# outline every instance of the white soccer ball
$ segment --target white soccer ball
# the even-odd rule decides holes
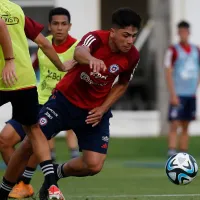
[[[188,184],[196,177],[198,170],[198,166],[196,160],[190,155],[186,153],[177,153],[169,158],[166,164],[165,170],[166,168],[166,173],[171,182],[178,185],[184,185]]]

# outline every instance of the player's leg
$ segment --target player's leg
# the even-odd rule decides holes
[[[15,145],[17,144],[24,139],[25,135],[26,135],[22,127],[22,125],[14,120],[9,120],[6,124],[6,125],[3,129],[0,135],[0,150],[5,163],[7,164],[15,150]],[[31,185],[29,185],[31,178],[34,172],[33,168],[27,167],[23,175],[18,181],[18,182],[10,193],[9,192],[9,197],[18,199],[19,198],[26,198],[32,196],[34,193],[33,189]]]
[[[169,125],[168,142],[168,152],[167,156],[169,157],[176,153],[177,151],[177,132],[180,126],[180,119],[182,119],[182,116],[184,112],[184,102],[181,97],[179,97],[180,103],[180,105],[179,106],[175,106],[171,105],[170,104],[168,117],[169,121]]]
[[[77,158],[72,159],[68,162],[60,165],[54,165],[54,169],[57,174],[58,179],[63,177],[74,176],[80,177],[81,176],[88,176],[96,174],[101,171],[105,160],[108,146],[109,136],[109,118],[112,116],[110,111],[104,116],[99,124],[95,127],[85,124],[85,120],[88,114],[87,110],[80,109],[73,105],[65,99],[65,101],[61,103],[66,106],[66,112],[63,108],[63,116],[62,120],[68,120],[63,122],[64,124],[68,123],[69,127],[73,129],[77,136],[80,149],[83,151],[83,155]],[[47,199],[46,186],[45,181],[39,192],[40,199]],[[71,129],[66,127],[66,131],[67,130]],[[65,115],[69,114],[69,116]],[[46,126],[42,127],[45,128]]]
[[[3,180],[0,187],[0,196],[2,200],[7,200],[7,199],[9,192],[12,190],[12,186],[13,188],[15,184],[15,180],[14,182],[7,180],[3,177]],[[4,105],[6,103],[11,101],[13,94],[13,92],[8,92],[0,91],[0,106]]]
[[[78,145],[77,138],[73,130],[68,130],[66,133],[66,143],[68,147],[71,157],[71,158],[75,158],[79,156],[79,150]]]
[[[6,165],[7,165],[11,157],[15,150],[15,145],[19,143],[25,136],[26,135],[23,135],[18,132],[17,133],[15,129],[10,123],[10,122],[12,123],[15,121],[13,120],[9,120],[8,122],[2,130],[0,134],[0,151],[3,159]]]
[[[27,111],[24,110],[24,116],[17,116],[19,115],[15,116],[18,117],[24,126],[24,129],[28,136],[31,142],[33,151],[37,158],[44,175],[47,180],[49,188],[52,185],[57,185],[55,178],[54,172],[52,170],[52,166],[53,166],[51,158],[49,146],[48,142],[46,138],[42,132],[39,126],[39,124],[37,124],[38,118],[37,120],[38,114],[38,100],[37,89],[35,88],[30,90],[24,91],[21,95],[21,102],[23,97],[23,99],[25,99],[24,95],[28,96],[29,97],[29,101],[27,103],[23,101],[23,109],[26,109]],[[18,105],[20,103],[16,102],[18,103],[13,109],[13,113],[15,108],[16,108],[16,112],[18,115],[20,109]]]
[[[26,132],[31,142],[26,149],[26,145],[21,145],[14,153],[9,163],[1,186],[0,193],[1,197],[7,199],[8,194],[19,177],[25,169],[28,160],[32,153],[32,147],[38,159],[46,181],[49,188],[54,185],[57,185],[55,178],[55,174],[54,174],[52,161],[50,156],[50,152],[48,143],[39,126],[37,123],[38,97],[36,88],[27,90],[15,91],[15,94],[11,102],[13,106],[13,118],[23,124]]]
[[[179,143],[179,151],[182,152],[187,152],[188,150],[189,135],[188,132],[189,123],[191,122],[187,121],[181,121],[181,130],[182,130],[180,134]]]
[[[33,176],[35,171],[38,164],[38,161],[35,155],[33,154],[30,158],[27,165],[25,170],[18,180],[17,184],[14,187],[10,193],[9,196],[11,198],[19,199],[26,198],[33,196],[34,192],[34,190],[31,184],[30,184],[32,177]]]
[[[47,142],[49,142],[49,145],[51,153],[51,158],[54,163],[56,161],[56,157],[55,146],[55,139],[53,138]]]
[[[187,152],[188,151],[189,135],[188,131],[190,123],[193,120],[195,120],[196,114],[196,97],[192,97],[194,96],[190,97],[185,97],[185,103],[186,101],[184,108],[184,115],[182,119],[181,128],[182,126],[182,131],[180,136],[179,145],[179,150],[183,152]]]
[[[63,164],[59,165],[54,165],[55,169],[57,173],[58,179],[71,176],[78,176],[76,177],[89,176],[94,175],[100,172],[104,164],[106,157],[108,147],[109,139],[109,118],[112,116],[109,110],[105,115],[101,122],[95,127],[90,126],[92,125],[86,125],[83,127],[78,128],[74,128],[74,132],[76,133],[78,139],[78,143],[81,150],[82,150],[82,154],[80,157],[72,159],[69,161]]]
[[[175,121],[177,120],[173,121],[170,121],[169,126],[168,141],[168,157],[172,156],[173,155],[177,152],[177,132],[179,125],[179,121]]]
[[[83,150],[83,152],[82,156],[73,159],[61,165],[55,166],[58,172],[58,179],[71,176],[80,177],[91,176],[96,174],[100,172],[103,166],[104,162],[106,158],[106,154],[103,154],[96,152],[85,150]]]
[[[16,183],[19,177],[24,171],[26,165],[27,165],[29,158],[30,157],[32,153],[32,149],[31,144],[27,137],[25,137],[25,138],[22,142],[17,150],[15,151],[14,152],[9,162],[4,176],[3,179],[0,190],[0,195],[2,199],[3,200],[7,200],[8,196],[8,195]],[[17,159],[12,159],[15,158]]]

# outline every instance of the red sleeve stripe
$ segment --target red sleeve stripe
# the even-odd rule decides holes
[[[90,47],[89,46],[97,39],[92,35],[89,35],[84,41],[83,45],[86,46]]]

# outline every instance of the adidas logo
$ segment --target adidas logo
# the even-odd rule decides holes
[[[108,148],[108,144],[106,143],[102,145],[101,148],[106,149]]]

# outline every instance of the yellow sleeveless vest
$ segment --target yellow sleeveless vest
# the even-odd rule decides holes
[[[38,52],[38,56],[40,73],[40,81],[38,85],[39,105],[40,103],[42,105],[46,103],[56,85],[63,77],[66,73],[67,72],[60,72],[39,48]],[[76,41],[68,50],[63,53],[58,53],[57,52],[58,56],[62,62],[73,59],[74,51],[78,41]],[[52,44],[52,36],[48,36],[47,38]]]
[[[23,12],[20,6],[7,0],[0,0],[0,17],[6,22],[12,41],[12,42],[14,53],[15,60],[14,60],[16,67],[16,72],[18,79],[16,83],[13,87],[10,88],[6,87],[2,80],[1,74],[5,64],[4,57],[1,46],[0,47],[0,90],[8,91],[9,90],[14,90],[35,86],[36,84],[36,79],[34,71],[32,65],[26,36],[24,31],[25,21],[25,17]]]

